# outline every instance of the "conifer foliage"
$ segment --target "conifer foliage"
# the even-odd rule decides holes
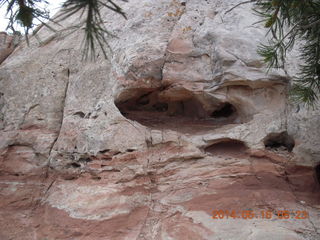
[[[40,3],[43,3],[45,5],[49,3],[44,0],[0,0],[0,8],[6,7],[7,14],[9,17],[9,23],[7,28],[15,32],[15,23],[19,23],[25,30],[26,36],[29,31],[34,25],[35,18],[36,19],[41,22],[47,21],[49,18],[49,13],[44,6],[40,7]]]
[[[258,15],[262,17],[262,21],[268,29],[269,40],[268,44],[261,44],[258,49],[258,53],[263,57],[269,68],[283,68],[287,57],[287,53],[299,42],[300,58],[302,63],[297,76],[291,89],[291,95],[294,100],[300,103],[302,102],[308,105],[313,105],[318,100],[320,91],[320,0],[255,0],[254,10]]]
[[[28,42],[28,32],[34,27],[36,19],[39,23],[40,22],[52,30],[55,31],[48,23],[48,21],[54,22],[58,24],[62,21],[77,13],[79,13],[80,20],[84,15],[83,25],[78,25],[78,28],[84,29],[85,34],[84,41],[84,58],[92,57],[93,59],[96,55],[95,52],[96,46],[100,47],[103,54],[107,58],[106,48],[109,46],[107,42],[106,35],[113,35],[106,30],[104,23],[105,21],[101,14],[101,9],[104,7],[121,15],[126,18],[126,16],[119,5],[113,0],[65,0],[62,6],[62,10],[58,16],[54,20],[49,17],[49,11],[45,8],[49,3],[45,0],[0,0],[0,7],[6,7],[7,15],[9,15],[9,24],[7,28],[14,32],[15,32],[15,24],[18,23],[24,28],[26,37]],[[120,1],[125,2],[128,0],[117,0]]]

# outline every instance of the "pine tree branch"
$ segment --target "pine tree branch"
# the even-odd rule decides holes
[[[242,5],[255,2],[259,0],[247,0],[249,1],[242,2],[238,4],[237,4],[225,12],[224,14],[226,14],[232,11],[236,8]]]
[[[320,23],[320,19],[317,20],[307,25],[301,26],[299,27],[302,29],[307,29],[319,23]]]

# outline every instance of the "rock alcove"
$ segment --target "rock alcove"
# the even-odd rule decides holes
[[[229,156],[239,158],[246,156],[246,151],[248,148],[244,142],[238,140],[232,139],[223,139],[217,142],[216,142],[205,148],[205,152],[211,155],[220,156]]]
[[[115,104],[123,115],[127,118],[138,122],[145,126],[156,129],[169,129],[177,131],[186,132],[206,131],[211,130],[223,125],[234,123],[239,120],[239,115],[237,110],[231,103],[214,100],[203,100],[194,95],[190,92],[183,91],[174,93],[174,96],[164,94],[162,90],[156,89],[158,90],[145,90],[138,93],[129,94],[125,94],[131,97],[121,97],[121,100],[116,100]]]
[[[292,151],[295,145],[295,142],[293,138],[286,132],[282,132],[280,133],[271,133],[266,136],[264,140],[264,144],[266,148],[271,149],[281,149],[286,150],[290,152]]]

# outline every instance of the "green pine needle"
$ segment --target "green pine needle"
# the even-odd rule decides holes
[[[257,0],[254,6],[254,12],[261,17],[268,31],[267,35],[270,37],[268,44],[260,44],[257,50],[258,54],[262,56],[268,67],[268,69],[273,68],[283,68],[288,51],[291,51],[298,39],[301,45],[300,50],[300,60],[305,63],[300,66],[299,72],[291,91],[291,98],[296,102],[302,102],[311,105],[318,100],[320,85],[320,0]]]

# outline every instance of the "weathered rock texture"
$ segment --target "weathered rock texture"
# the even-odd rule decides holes
[[[155,239],[159,240],[236,239],[315,240],[320,238],[320,197],[319,192],[320,164],[319,112],[291,106],[286,99],[291,77],[280,71],[268,73],[256,52],[257,43],[265,41],[265,31],[260,25],[253,25],[258,19],[252,13],[250,4],[242,5],[229,12],[226,11],[241,1],[200,0],[165,0],[159,1],[131,0],[122,5],[128,16],[128,21],[108,11],[103,12],[108,29],[119,37],[108,40],[112,50],[109,61],[99,56],[96,62],[81,62],[81,31],[72,32],[62,31],[54,33],[43,27],[38,33],[41,40],[31,39],[31,46],[22,45],[0,66],[0,239],[79,240]],[[272,219],[212,219],[212,212],[219,209],[240,211],[251,210],[260,216],[261,211],[272,211]],[[292,212],[289,219],[278,219],[276,211],[285,209],[294,211],[307,211],[309,215],[307,219],[296,219]],[[69,26],[80,21],[77,15],[63,24]],[[293,74],[294,64],[294,60],[288,72]]]
[[[0,32],[0,64],[12,53],[15,47],[14,37],[9,35],[5,32]]]

